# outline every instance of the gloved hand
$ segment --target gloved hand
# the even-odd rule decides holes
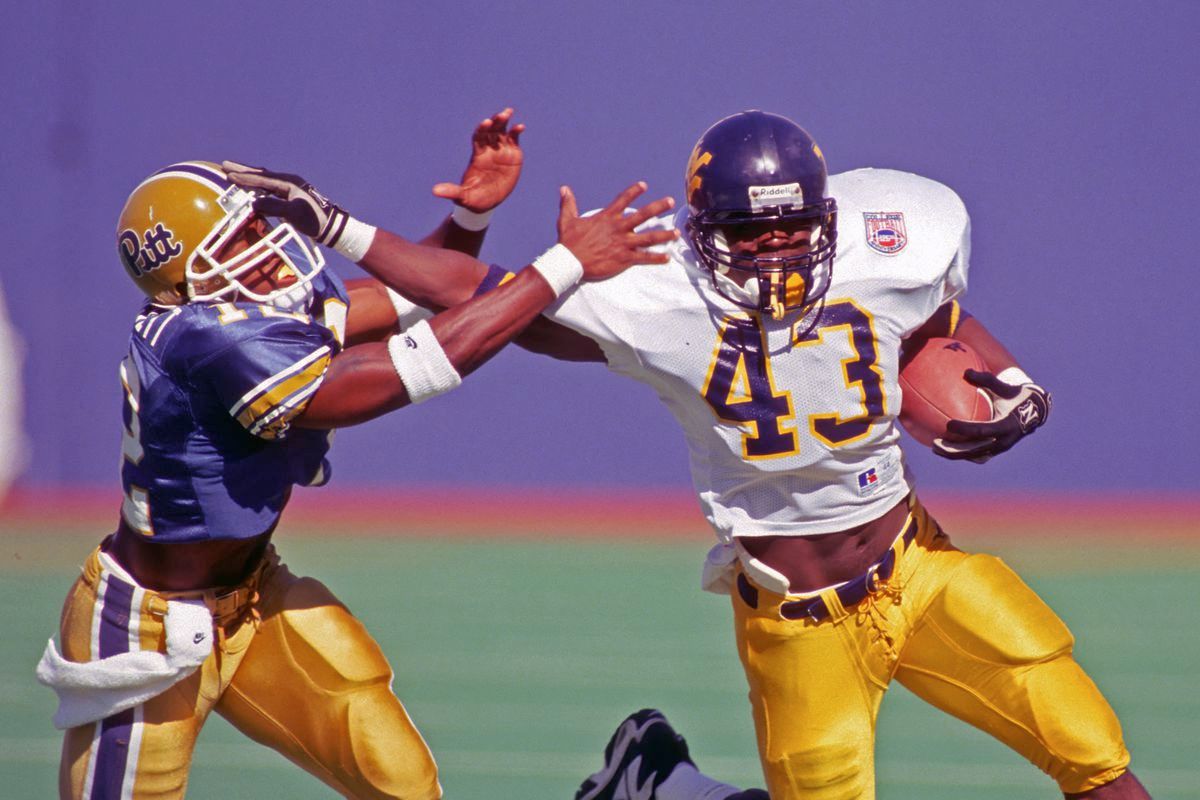
[[[1052,405],[1051,395],[1034,383],[1010,384],[991,373],[967,369],[963,375],[967,381],[984,390],[992,401],[993,415],[989,422],[975,422],[964,420],[949,420],[946,431],[961,439],[953,441],[943,438],[934,439],[932,450],[938,455],[953,460],[969,460],[982,464],[992,457],[1006,451],[1046,422]]]
[[[298,175],[274,172],[261,167],[253,167],[230,161],[223,161],[221,166],[233,183],[244,188],[259,190],[259,196],[254,203],[254,209],[261,214],[280,218],[291,224],[296,230],[312,238],[322,245],[335,249],[350,217],[343,209],[326,198],[304,179]]]

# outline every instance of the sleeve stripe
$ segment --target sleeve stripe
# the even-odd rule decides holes
[[[299,373],[294,372],[296,365],[285,371],[292,374],[286,375],[248,404],[244,405],[235,416],[239,423],[249,430],[264,424],[263,420],[276,409],[289,404],[294,406],[297,401],[294,395],[303,394],[305,398],[318,387],[331,359],[328,353],[328,348],[322,348],[325,352],[317,360],[307,359],[308,366]]]
[[[281,427],[304,410],[307,406],[307,402],[320,386],[322,381],[314,380],[277,405],[247,429],[251,434],[268,438],[275,438]]]
[[[474,292],[473,296],[477,297],[491,291],[501,285],[512,279],[515,275],[497,264],[493,264],[488,267],[487,273]]]
[[[330,350],[328,346],[323,346],[307,356],[261,382],[242,397],[230,410],[231,416],[238,417],[244,412],[245,408],[274,386],[285,380],[290,376],[301,371],[307,372],[307,368],[315,361],[323,358],[327,361]]]
[[[951,309],[948,335],[953,335],[957,328],[960,322],[961,306],[957,300],[953,300],[951,303]]]

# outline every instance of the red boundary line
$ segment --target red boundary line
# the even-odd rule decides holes
[[[495,536],[533,535],[626,537],[631,538],[703,538],[709,534],[693,493],[683,487],[639,488],[567,488],[415,486],[299,490],[284,517],[284,526],[296,528],[328,527],[331,531],[393,536],[442,530],[446,535]],[[924,502],[951,533],[985,525],[988,530],[1009,529],[1015,537],[1027,528],[1072,537],[1089,535],[1193,539],[1200,544],[1200,493],[1175,495],[999,492],[971,494],[930,491],[921,495]],[[0,520],[21,525],[96,526],[102,531],[113,527],[119,502],[112,490],[90,487],[38,487],[15,488],[0,506]]]

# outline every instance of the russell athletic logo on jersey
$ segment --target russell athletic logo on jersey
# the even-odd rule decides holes
[[[875,466],[862,471],[857,474],[858,493],[861,497],[874,493],[893,477],[898,467],[898,462],[889,454],[876,462]]]
[[[161,266],[182,252],[182,245],[173,241],[175,233],[158,222],[153,229],[146,230],[141,238],[134,230],[127,229],[121,233],[119,239],[120,253],[122,260],[134,277],[139,277]]]
[[[858,482],[860,493],[866,493],[872,490],[879,480],[876,469],[872,468],[858,474]]]
[[[866,231],[866,237],[868,245],[877,252],[887,255],[897,254],[907,245],[908,241],[903,212],[863,212]]]

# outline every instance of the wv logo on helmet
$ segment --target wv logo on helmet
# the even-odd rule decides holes
[[[180,254],[183,249],[182,245],[174,241],[174,233],[159,222],[153,229],[145,230],[141,238],[134,230],[128,229],[122,232],[119,238],[120,255],[126,266],[136,279],[161,266]]]

